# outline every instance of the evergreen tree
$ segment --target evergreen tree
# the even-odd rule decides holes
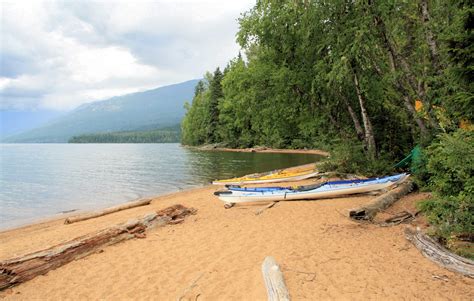
[[[209,83],[209,106],[208,110],[209,114],[209,123],[206,143],[214,143],[218,142],[218,135],[219,111],[218,105],[220,100],[224,97],[221,84],[223,78],[223,74],[218,67],[214,72],[211,79]]]

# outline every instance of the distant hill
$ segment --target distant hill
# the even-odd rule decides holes
[[[190,80],[182,83],[166,86],[151,90],[115,97],[105,100],[82,105],[69,113],[43,126],[5,138],[2,142],[58,143],[66,142],[74,136],[86,134],[102,133],[124,131],[138,131],[155,129],[173,126],[179,123],[185,114],[184,103],[192,100],[195,86],[199,80]]]
[[[86,134],[72,137],[68,142],[71,143],[176,143],[180,141],[180,124],[173,127],[154,130],[138,131],[113,132],[107,133]]]

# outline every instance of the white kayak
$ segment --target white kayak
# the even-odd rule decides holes
[[[370,192],[385,189],[393,185],[401,183],[406,180],[410,175],[404,173],[396,175],[379,178],[337,181],[328,182],[315,186],[305,186],[297,188],[285,187],[258,187],[254,188],[228,187],[228,190],[215,192],[219,199],[226,203],[262,202],[294,200],[310,199],[331,198],[346,195]]]

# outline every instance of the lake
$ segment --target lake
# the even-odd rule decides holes
[[[314,162],[322,157],[315,155],[303,154],[218,152],[214,151],[201,151],[184,148],[177,144],[0,144],[0,230],[36,221],[72,210],[90,210],[115,205],[146,196],[154,196],[209,184],[212,180],[239,176],[251,173],[266,171]]]

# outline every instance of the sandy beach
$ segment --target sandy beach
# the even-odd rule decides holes
[[[0,299],[9,300],[174,300],[182,296],[182,300],[267,300],[260,265],[266,256],[274,256],[280,265],[293,300],[368,300],[403,300],[407,299],[430,300],[474,300],[474,280],[455,274],[436,265],[421,255],[403,236],[404,225],[389,227],[355,223],[344,216],[347,210],[368,202],[376,196],[362,196],[314,201],[282,202],[258,215],[254,212],[265,204],[237,206],[227,210],[212,193],[219,188],[214,185],[155,198],[151,204],[68,225],[61,219],[36,224],[0,233],[0,261],[49,247],[72,238],[105,228],[174,204],[180,204],[198,209],[197,214],[186,218],[185,223],[149,230],[145,239],[134,239],[104,248],[102,252],[74,261],[44,275],[0,293]],[[427,197],[427,193],[415,193],[407,196],[379,217],[383,218],[405,209],[413,209],[414,203]],[[419,218],[413,224],[425,226],[423,219]]]
[[[277,153],[300,154],[311,154],[329,157],[330,153],[323,150],[317,149],[280,149],[264,147],[246,148],[232,148],[218,147],[211,145],[205,145],[203,146],[187,146],[185,147],[198,150],[211,151],[218,151],[235,152],[239,152],[270,153]]]

